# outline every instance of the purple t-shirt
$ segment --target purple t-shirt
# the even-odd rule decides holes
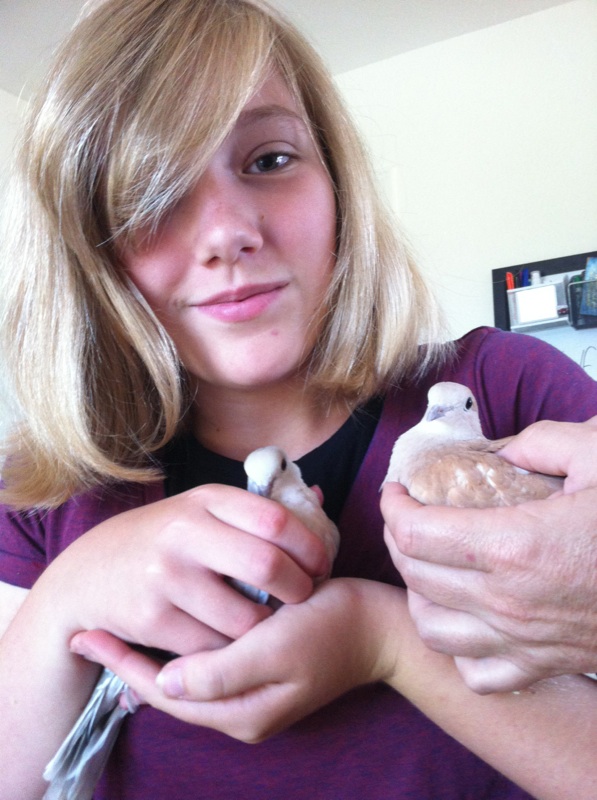
[[[404,800],[481,800],[521,800],[530,797],[443,732],[401,696],[382,683],[353,690],[286,731],[258,745],[248,745],[211,730],[186,724],[146,706],[126,721],[107,768],[95,794],[95,800],[185,800],[189,798],[257,800],[287,798],[294,800],[387,800],[394,797]],[[342,540],[333,576],[356,576],[402,585],[384,544],[378,494],[395,438],[422,418],[428,388],[439,379],[466,383],[478,399],[483,430],[488,437],[497,438],[517,432],[539,418],[582,421],[597,413],[597,384],[565,356],[539,340],[481,327],[459,340],[456,359],[414,385],[405,385],[388,394],[379,424],[344,508],[339,524]],[[0,508],[0,580],[29,588],[48,563],[91,526],[122,511],[164,497],[163,483],[148,485],[120,485],[83,494],[48,513],[21,514]]]

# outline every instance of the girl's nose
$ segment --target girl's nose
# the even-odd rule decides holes
[[[199,182],[189,199],[192,205],[190,217],[195,254],[202,265],[209,266],[216,266],[220,263],[232,265],[245,255],[253,254],[261,248],[263,240],[259,226],[260,212],[251,201],[248,188],[243,186],[235,176],[222,175],[208,169]]]

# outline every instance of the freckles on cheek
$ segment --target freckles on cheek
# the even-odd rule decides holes
[[[150,288],[143,282],[131,277],[132,282],[144,300],[153,312],[159,317],[161,316],[160,312],[163,304],[160,301],[159,296],[152,292]]]
[[[143,296],[148,300],[148,290],[151,284],[151,275],[153,271],[151,262],[136,255],[127,254],[123,259],[124,269],[125,274]]]
[[[164,303],[164,299],[170,296],[170,288],[173,283],[174,271],[165,263],[155,263],[152,259],[133,261],[126,270],[129,278],[154,311]]]

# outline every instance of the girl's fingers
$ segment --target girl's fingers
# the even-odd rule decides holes
[[[318,536],[310,531],[290,512],[277,502],[253,494],[246,491],[217,485],[207,487],[204,486],[186,493],[188,501],[195,504],[200,498],[202,508],[215,520],[227,527],[238,531],[243,534],[249,533],[258,540],[276,545],[311,576],[323,575],[328,566],[325,549]],[[222,552],[221,541],[217,541],[215,557]],[[227,548],[236,551],[236,545],[232,540]]]

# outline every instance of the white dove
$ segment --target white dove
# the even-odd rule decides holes
[[[138,706],[133,693],[121,679],[108,669],[104,669],[85,708],[55,755],[46,767],[43,776],[49,783],[43,800],[90,800],[115,742],[124,717],[136,711]],[[303,482],[299,467],[288,458],[283,450],[272,445],[252,452],[243,464],[248,477],[247,489],[251,492],[276,500],[293,512],[305,525],[322,539],[331,563],[336,555],[339,544],[339,534],[337,528],[324,512],[318,495]],[[277,607],[281,604],[267,592],[230,577],[227,581],[239,591],[256,602]]]
[[[398,481],[406,487],[410,495],[423,504],[462,507],[512,506],[529,500],[544,498],[563,487],[563,479],[526,471],[511,464],[495,453],[506,444],[509,438],[492,441],[486,438],[482,432],[476,400],[468,387],[452,382],[436,383],[429,391],[427,410],[421,421],[398,438],[392,452],[385,481]]]
[[[320,496],[303,481],[298,465],[288,458],[283,450],[274,446],[268,446],[253,451],[244,462],[244,468],[248,477],[248,491],[267,497],[280,503],[297,516],[305,526],[319,537],[323,543],[331,565],[337,553],[340,542],[340,536],[336,526],[323,511]]]

